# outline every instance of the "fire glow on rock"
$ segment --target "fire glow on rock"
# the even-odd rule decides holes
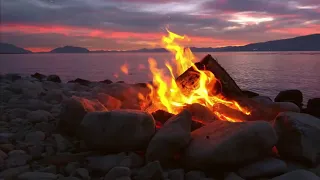
[[[175,55],[174,64],[167,62],[165,64],[171,75],[166,75],[162,69],[158,69],[156,61],[152,58],[148,60],[151,72],[152,72],[154,85],[147,85],[151,90],[149,97],[152,101],[153,106],[157,109],[161,109],[173,114],[177,114],[183,110],[188,105],[196,103],[200,104],[206,107],[219,117],[221,120],[225,120],[233,122],[240,122],[242,120],[228,116],[227,114],[213,110],[213,106],[218,103],[223,104],[228,107],[239,111],[247,115],[250,115],[250,111],[242,107],[235,101],[226,100],[221,94],[217,94],[213,92],[215,84],[220,82],[218,80],[212,72],[205,70],[200,70],[195,66],[194,62],[196,59],[190,49],[182,46],[179,42],[188,40],[186,36],[181,36],[167,30],[168,32],[168,36],[162,36],[162,46]],[[199,74],[199,79],[196,87],[187,95],[177,86],[175,75],[179,75],[186,71],[189,67],[193,67]],[[174,65],[175,69],[173,69],[173,65]],[[143,98],[141,95],[139,98]]]

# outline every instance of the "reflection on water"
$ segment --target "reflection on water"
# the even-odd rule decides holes
[[[320,52],[282,52],[262,53],[242,52],[236,53],[225,52],[221,53],[209,53],[219,61],[219,62],[231,75],[236,81],[241,88],[251,90],[267,96],[273,97],[281,90],[296,88],[302,90],[305,99],[313,97],[320,97]],[[91,80],[100,80],[109,79],[114,81],[123,80],[127,82],[145,82],[152,79],[148,70],[148,64],[147,60],[150,56],[156,59],[159,67],[164,67],[164,61],[173,59],[170,53],[105,53],[103,54],[45,54],[11,55],[0,55],[0,73],[12,73],[31,74],[37,72],[45,74],[57,74],[65,81],[77,78],[81,78]],[[129,75],[122,74],[119,67],[125,63],[128,64]],[[195,53],[198,58],[204,57],[207,53]],[[117,79],[114,74],[118,75]]]

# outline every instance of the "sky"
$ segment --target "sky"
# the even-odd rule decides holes
[[[166,28],[178,34],[189,36],[187,46],[206,47],[218,47],[234,45],[244,45],[250,43],[287,38],[316,33],[320,33],[320,0],[215,0],[0,0],[1,4],[1,42],[11,43],[35,52],[48,51],[54,48],[68,45],[84,47],[93,50],[127,50],[160,47],[161,37],[166,34]]]

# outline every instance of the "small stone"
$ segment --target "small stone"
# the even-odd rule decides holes
[[[56,174],[57,172],[57,167],[53,165],[49,165],[49,166],[43,168],[37,171],[42,172],[51,173]]]
[[[68,175],[72,175],[70,174],[76,170],[76,169],[80,167],[80,164],[77,162],[70,162],[70,164],[69,162],[65,168],[64,167],[64,172]]]
[[[127,167],[115,167],[113,168],[108,172],[104,178],[104,180],[113,180],[124,177],[130,177],[131,175],[131,170]]]
[[[53,134],[52,136],[54,137],[56,144],[58,153],[59,152],[65,152],[71,145],[69,141],[65,139],[62,135],[58,134]]]
[[[26,135],[25,137],[25,141],[29,143],[37,143],[43,141],[45,138],[45,134],[41,131],[34,131],[36,132],[31,132]]]
[[[0,158],[5,159],[9,156],[6,154],[6,153],[1,150],[0,151]]]
[[[202,178],[206,178],[206,176],[204,172],[200,171],[189,171],[189,172],[185,174],[185,179],[188,180],[197,180]]]
[[[8,153],[8,159],[7,157],[5,164],[6,162],[6,167],[9,168],[21,166],[26,165],[28,161],[32,159],[33,158],[29,155],[25,153],[27,152],[20,150],[14,150]]]
[[[27,172],[30,170],[30,166],[28,165],[24,166],[23,166],[12,168],[7,169],[0,172],[0,178],[9,179],[7,180],[15,178],[18,175],[22,173]]]
[[[285,162],[281,160],[273,158],[268,158],[251,164],[241,168],[238,170],[239,174],[241,177],[246,179],[260,177],[265,177],[274,176],[285,173],[287,170],[287,166]]]
[[[28,147],[28,151],[30,155],[34,158],[40,158],[44,150],[44,146],[42,144],[38,143],[37,143],[35,144],[34,144]]]
[[[55,75],[50,75],[47,77],[47,81],[53,81],[51,82],[61,83],[61,80],[59,76]]]
[[[314,99],[310,99],[308,100],[306,112],[309,114],[314,116],[320,118],[320,98],[312,98]]]
[[[39,179],[44,180],[55,180],[59,177],[55,174],[42,172],[26,172],[18,176],[17,180],[41,180]]]
[[[294,171],[284,174],[283,175],[272,178],[271,180],[319,180],[320,178],[313,173],[309,171],[303,170],[297,170],[295,171]]]
[[[0,144],[0,150],[1,150],[7,153],[15,149],[15,146],[11,144]]]
[[[169,170],[168,177],[169,179],[172,180],[184,180],[184,176],[185,174],[183,169],[175,169],[170,171]]]
[[[129,156],[131,160],[131,164],[130,168],[138,168],[143,166],[145,162],[144,159],[144,158],[137,154],[133,152],[131,152],[127,155]]]
[[[57,180],[82,180],[76,177],[70,177],[72,176],[68,177],[62,177]]]
[[[0,133],[0,144],[3,144],[10,143],[11,140],[14,134],[12,133]]]
[[[160,161],[154,161],[149,163],[145,166],[140,169],[137,174],[135,178],[135,179],[144,180],[162,180],[164,179],[162,175],[163,171],[162,172],[162,168],[159,162]]]
[[[79,168],[75,170],[72,174],[72,176],[77,177],[83,180],[90,180],[90,178],[88,170],[83,168]]]
[[[106,173],[114,167],[119,166],[129,167],[132,165],[127,163],[128,159],[130,159],[130,158],[122,153],[118,154],[113,154],[104,156],[100,156],[88,157],[87,159],[89,168],[94,171]]]
[[[232,172],[230,173],[226,176],[224,180],[245,180],[236,174],[237,173]]]
[[[29,122],[34,123],[44,122],[48,122],[48,121],[53,119],[53,116],[48,111],[42,110],[35,110],[37,111],[33,111],[27,114],[27,120],[28,118]]]
[[[35,78],[41,81],[45,79],[46,77],[46,76],[37,72],[36,73],[31,75],[31,77]]]

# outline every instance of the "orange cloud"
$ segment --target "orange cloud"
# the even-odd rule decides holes
[[[33,52],[48,52],[52,50],[54,48],[40,47],[27,47],[23,49],[26,49]]]
[[[287,34],[299,36],[304,35],[320,33],[320,24],[310,24],[310,25],[303,27],[293,27],[283,28],[273,29],[269,31],[275,33]]]

